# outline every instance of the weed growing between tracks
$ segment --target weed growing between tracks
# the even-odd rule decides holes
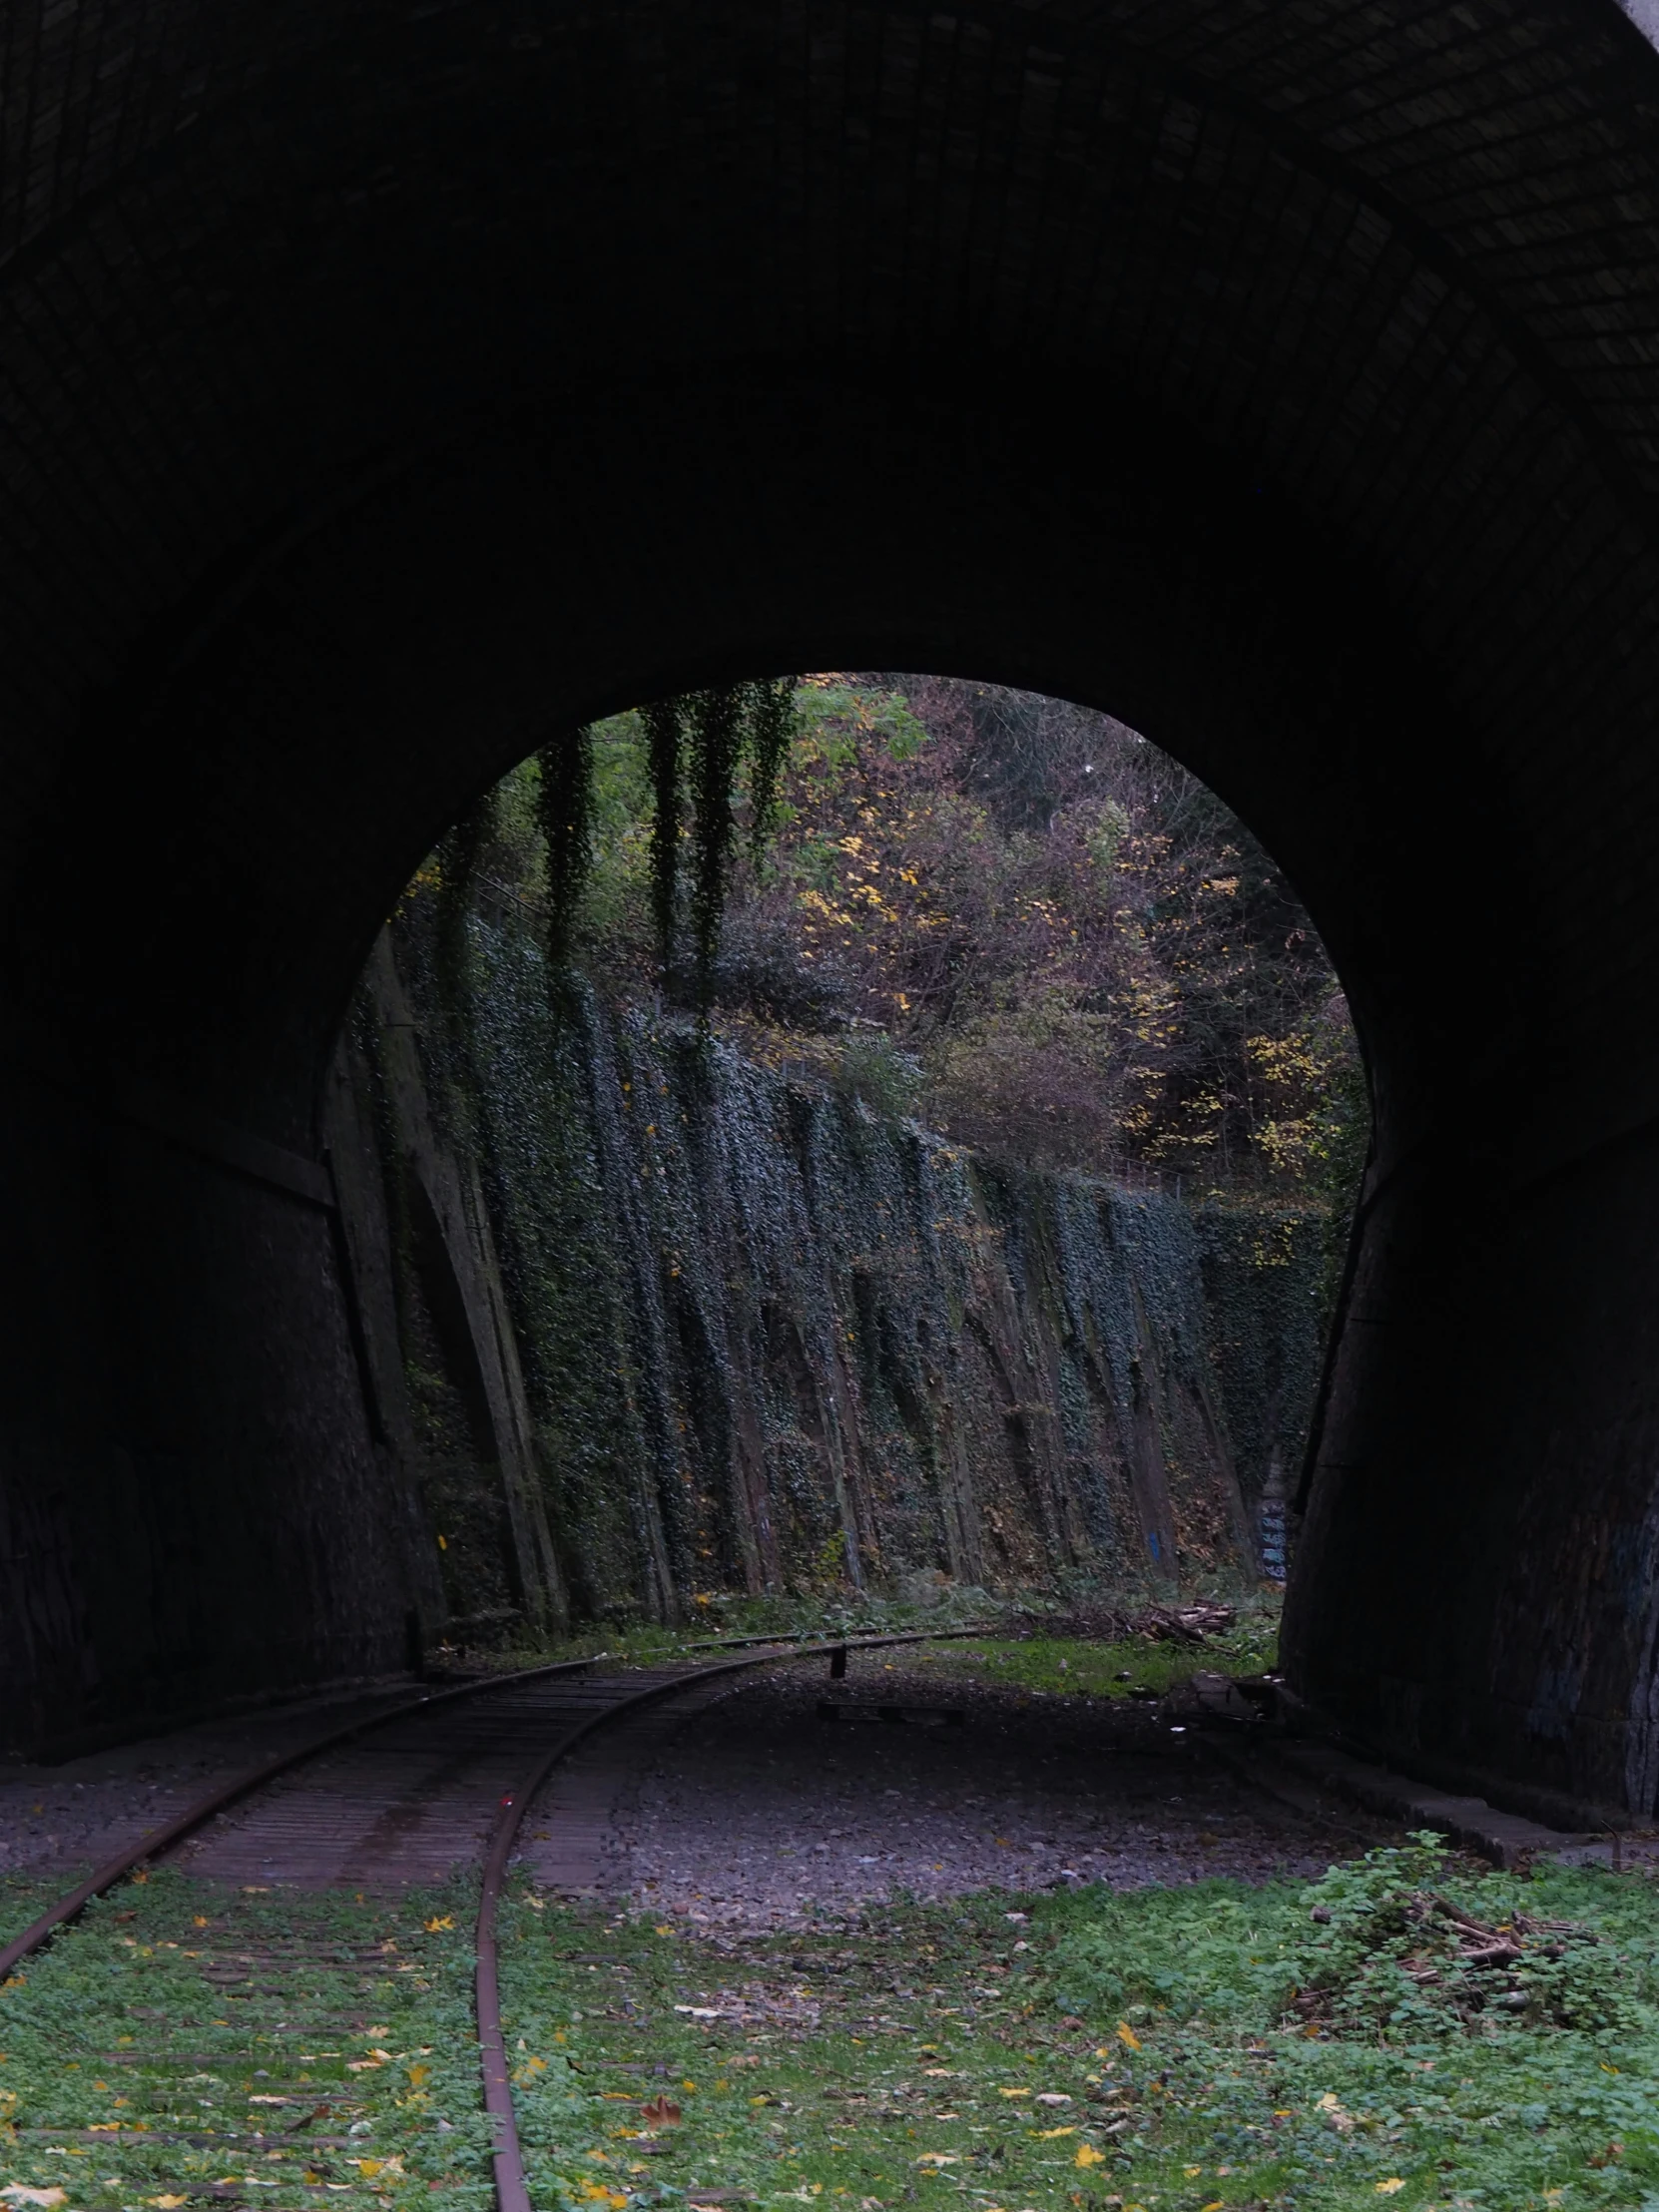
[[[293,1891],[236,1892],[202,1885],[165,1870],[120,1887],[0,1988],[0,2199],[7,2207],[152,2208],[173,2212],[201,2201],[267,2206],[281,2212],[340,2201],[482,2212],[493,2201],[470,1988],[475,1893],[374,1897]],[[7,1889],[0,1898],[7,1920],[22,1926],[46,1900]]]
[[[1097,1892],[871,1908],[856,1925],[762,1936],[577,1911],[519,1890],[502,1908],[504,2007],[532,2197],[546,2208],[845,2201],[849,2211],[958,2201],[978,2212],[1352,2211],[1380,2204],[1508,2212],[1659,2206],[1659,1902],[1646,1882],[1593,1871],[1500,1876],[1416,1848],[1342,1867],[1318,1886],[1212,1883],[1109,1897]],[[1476,1941],[1443,1916],[1426,1932],[1410,1903],[1429,1886],[1470,1926],[1571,1923],[1569,1990],[1544,1929],[1475,2005],[1468,1966],[1425,1985],[1413,1976]],[[1534,1990],[1523,2007],[1495,2001],[1518,1986]],[[1317,1990],[1316,2018],[1296,2004],[1302,1989]]]

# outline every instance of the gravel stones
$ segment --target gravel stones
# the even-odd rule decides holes
[[[638,1907],[760,1930],[854,1914],[863,1903],[906,1894],[925,1900],[990,1888],[1021,1891],[1099,1881],[1120,1888],[1233,1876],[1249,1881],[1317,1877],[1346,1850],[1310,1819],[1260,1796],[1146,1709],[1103,1700],[1019,1694],[976,1683],[925,1678],[873,1657],[855,1657],[837,1702],[964,1708],[963,1726],[837,1725],[817,1718],[824,1691],[817,1669],[785,1668],[749,1681],[679,1729],[619,1807],[610,1851],[611,1883]]]

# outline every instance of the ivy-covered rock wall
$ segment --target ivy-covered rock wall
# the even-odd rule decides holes
[[[410,1454],[432,1524],[434,1628],[479,1635],[579,1616],[676,1615],[699,1591],[890,1590],[923,1573],[990,1588],[1259,1570],[1259,1494],[1298,1449],[1318,1366],[1319,1225],[1288,1214],[1193,1212],[1166,1195],[979,1160],[915,1124],[877,1118],[853,1098],[780,1078],[666,1020],[574,995],[552,1013],[539,948],[511,911],[483,912],[444,954],[417,914],[380,941],[338,1063],[332,1144],[387,1449]]]

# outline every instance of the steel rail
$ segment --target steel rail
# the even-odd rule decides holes
[[[603,1652],[586,1658],[520,1670],[407,1698],[276,1755],[197,1800],[161,1827],[151,1831],[104,1863],[0,1950],[0,1982],[6,1978],[20,1961],[45,1944],[57,1930],[74,1920],[88,1904],[147,1861],[157,1857],[223,1811],[298,1764],[410,1713],[539,1677],[579,1671],[610,1655]]]
[[[500,2017],[496,1909],[523,1816],[555,1767],[591,1734],[629,1712],[715,1679],[773,1664],[827,1656],[844,1666],[844,1654],[994,1634],[993,1625],[859,1637],[736,1638],[729,1642],[770,1646],[741,1658],[689,1667],[684,1673],[613,1701],[567,1729],[500,1805],[485,1858],[476,1931],[475,2005],[486,2111],[496,2124],[492,2152],[497,2212],[534,2212],[526,2182]],[[527,1681],[583,1671],[614,1655],[603,1651],[583,1658],[517,1670],[398,1701],[274,1756],[205,1795],[94,1870],[0,1951],[0,1979],[76,1918],[89,1902],[247,1796],[314,1757],[406,1716]]]
[[[772,1664],[858,1650],[872,1650],[988,1633],[984,1628],[911,1633],[834,1641],[778,1639],[780,1647],[743,1658],[693,1668],[671,1681],[656,1683],[577,1721],[540,1759],[517,1790],[502,1799],[484,1864],[475,1939],[475,2002],[486,2111],[496,2127],[492,2151],[497,2212],[534,2212],[524,2169],[500,2015],[496,1908],[522,1819],[555,1767],[592,1733],[627,1713],[716,1678]]]

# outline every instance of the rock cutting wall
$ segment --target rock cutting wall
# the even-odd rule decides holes
[[[509,912],[474,918],[461,979],[441,990],[419,921],[380,939],[337,1062],[330,1135],[373,1401],[431,1521],[427,1628],[480,1637],[579,1616],[675,1615],[701,1590],[888,1589],[931,1569],[967,1585],[1008,1586],[1259,1569],[1261,1492],[1299,1454],[1318,1364],[1320,1224],[1292,1214],[1195,1212],[1158,1193],[993,1165],[912,1124],[875,1118],[858,1101],[777,1077],[667,1021],[578,998],[555,1020],[534,938]]]

